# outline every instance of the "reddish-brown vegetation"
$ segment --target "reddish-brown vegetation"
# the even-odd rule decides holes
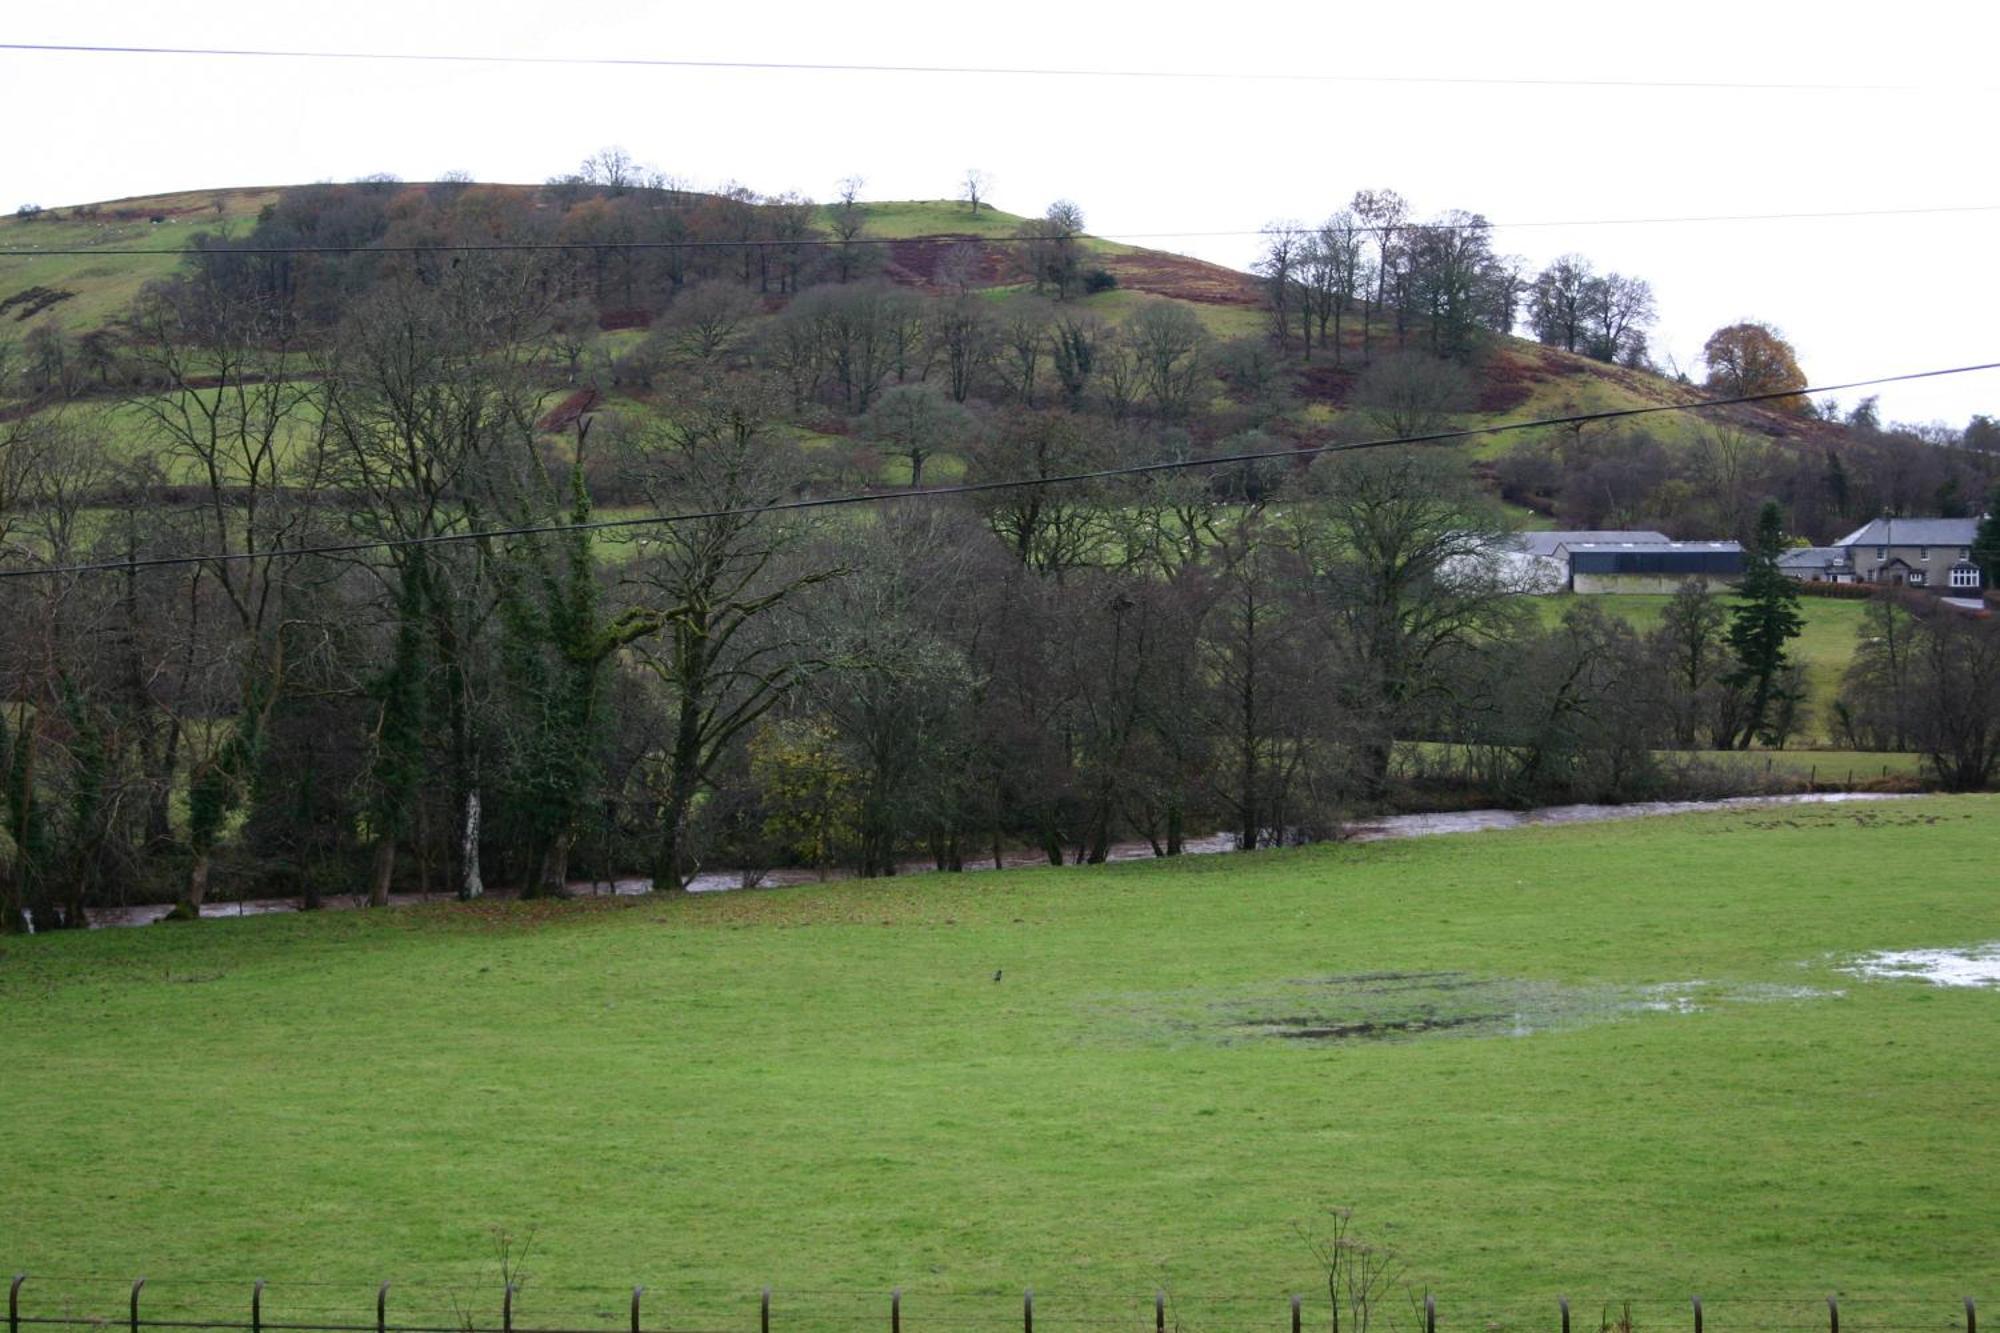
[[[1097,265],[1115,275],[1121,288],[1203,304],[1256,307],[1264,300],[1255,281],[1250,275],[1192,258],[1160,252],[1142,252],[1104,257]]]
[[[574,392],[543,416],[536,427],[543,431],[557,431],[565,429],[574,423],[585,413],[593,409],[597,404],[600,392],[594,387],[585,387]]]
[[[631,307],[603,311],[598,317],[598,328],[603,331],[612,331],[650,328],[654,314],[645,308]]]
[[[1338,407],[1346,404],[1359,374],[1358,368],[1348,365],[1337,366],[1322,362],[1307,365],[1300,370],[1297,381],[1297,391],[1307,400],[1326,403]]]
[[[960,246],[972,247],[975,258],[968,276],[973,286],[994,286],[1010,280],[1010,259],[1005,249],[971,235],[946,233],[895,240],[886,246],[883,273],[890,281],[913,286],[944,286],[949,280],[939,273],[946,256]]]

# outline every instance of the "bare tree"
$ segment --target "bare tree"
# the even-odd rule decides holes
[[[993,317],[984,301],[963,293],[933,312],[929,322],[937,360],[941,362],[947,391],[955,402],[964,403],[972,394],[997,352],[999,340]]]
[[[1401,231],[1407,221],[1409,210],[1407,202],[1392,189],[1358,191],[1351,203],[1352,211],[1374,245],[1373,269],[1374,289],[1372,298],[1363,304],[1363,360],[1372,359],[1373,326],[1384,308],[1391,281],[1403,250]]]
[[[1302,262],[1302,283],[1307,317],[1313,321],[1321,346],[1330,348],[1335,365],[1341,362],[1344,320],[1358,296],[1365,236],[1352,210],[1342,210],[1329,217],[1308,237]]]
[[[861,272],[863,267],[861,237],[866,227],[866,214],[859,200],[859,193],[865,182],[861,176],[848,176],[838,182],[836,202],[830,209],[830,223],[836,239],[833,260],[839,283],[848,283]]]
[[[1406,448],[1326,455],[1308,476],[1312,518],[1295,518],[1296,541],[1312,562],[1343,648],[1354,660],[1348,679],[1354,714],[1366,720],[1364,775],[1377,792],[1388,777],[1393,742],[1448,692],[1450,679],[1443,666],[1453,652],[1502,640],[1515,632],[1517,612],[1493,559],[1505,525],[1455,461],[1431,450]]]
[[[1360,413],[1373,435],[1391,439],[1412,439],[1436,433],[1445,427],[1454,413],[1470,410],[1475,401],[1471,378],[1461,367],[1418,351],[1404,351],[1385,356],[1369,367],[1357,382],[1351,401],[1352,409]]]
[[[1068,484],[1056,486],[1018,486],[981,496],[978,507],[992,530],[1023,566],[1059,578],[1068,571],[1100,560],[1107,530],[1105,513],[1087,486]],[[990,439],[975,452],[967,474],[970,480],[1051,478],[1090,470],[1106,462],[1104,447],[1082,420],[1064,411],[1018,411],[1007,413]]]
[[[1048,351],[1047,334],[1053,320],[1052,311],[1041,302],[1017,302],[1011,304],[1000,320],[998,328],[999,347],[993,363],[1009,395],[1017,404],[1029,408],[1036,407],[1042,362]]]
[[[1532,284],[1529,296],[1529,324],[1538,341],[1574,353],[1582,347],[1591,323],[1591,290],[1596,277],[1589,261],[1581,255],[1569,254],[1560,257],[1544,268]]]
[[[1274,338],[1283,352],[1290,353],[1292,337],[1293,315],[1297,310],[1304,334],[1306,356],[1310,356],[1312,329],[1310,313],[1304,309],[1301,273],[1308,238],[1298,224],[1290,222],[1273,222],[1263,229],[1264,246],[1261,255],[1253,262],[1252,269],[1263,279]]]
[[[884,392],[862,422],[863,435],[880,442],[910,464],[909,486],[922,488],[926,463],[939,452],[960,447],[973,426],[970,413],[933,385],[913,384],[892,387]]]
[[[1052,202],[1041,218],[1024,221],[1017,230],[1017,262],[1032,282],[1037,294],[1052,286],[1057,300],[1066,300],[1079,279],[1081,265],[1080,252],[1085,223],[1082,209],[1072,201],[1065,199]]]
[[[641,170],[626,150],[617,146],[609,146],[599,150],[585,159],[578,174],[586,181],[602,188],[613,197],[622,195],[635,186],[641,176]]]
[[[182,907],[197,914],[207,891],[210,855],[224,821],[254,780],[263,727],[286,684],[287,634],[286,592],[299,557],[287,556],[315,520],[315,497],[327,481],[326,431],[306,408],[312,385],[297,378],[304,359],[291,342],[295,328],[288,311],[262,299],[234,295],[206,265],[187,278],[151,288],[132,319],[135,354],[160,390],[140,401],[151,431],[165,452],[201,480],[201,545],[222,559],[207,572],[234,617],[236,636],[228,651],[239,683],[240,705],[232,727],[192,731],[213,741],[191,774],[190,833],[193,855]]]
[[[959,198],[967,203],[972,214],[976,216],[982,203],[992,184],[991,174],[977,167],[968,167],[961,177]]]
[[[1587,310],[1590,325],[1587,349],[1595,359],[1623,365],[1645,365],[1647,342],[1646,330],[1655,322],[1656,312],[1652,289],[1646,281],[1616,273],[1609,273],[1592,283],[1588,291]]]
[[[1198,315],[1185,305],[1161,299],[1146,303],[1123,327],[1123,338],[1137,365],[1139,377],[1157,413],[1165,420],[1176,421],[1186,417],[1198,403],[1198,392],[1207,380],[1210,338]]]
[[[688,286],[676,299],[663,322],[661,334],[676,356],[698,364],[720,361],[739,344],[757,310],[757,299],[733,283],[705,281]]]
[[[698,510],[711,516],[661,525],[639,545],[640,556],[628,578],[639,600],[666,625],[658,643],[636,640],[640,663],[664,686],[673,720],[657,794],[659,822],[654,881],[661,887],[683,887],[695,868],[690,822],[695,802],[733,741],[784,699],[793,685],[824,663],[816,650],[777,625],[780,611],[807,589],[836,575],[838,570],[789,559],[803,532],[797,524],[754,511],[786,494],[795,474],[795,461],[775,430],[768,393],[755,388],[713,386],[685,399],[680,410],[632,438],[625,460],[628,479],[660,515]]]

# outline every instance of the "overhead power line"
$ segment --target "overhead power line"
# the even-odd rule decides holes
[[[532,525],[260,551],[165,556],[0,571],[0,579],[133,571],[176,566],[234,564],[318,555],[339,555],[535,535],[558,535],[674,525],[693,522],[909,500],[930,499],[1083,483],[1117,478],[1268,461],[1291,461],[1328,454],[1459,440],[1537,429],[1748,404],[2000,369],[1998,361],[1788,390],[1701,400],[1696,402],[1599,411],[1356,442],[1127,465],[1038,478],[1014,478],[899,491],[853,493],[723,509],[567,524]]]
[[[857,236],[846,240],[821,234],[789,239],[760,238],[633,241],[542,241],[369,245],[302,245],[280,246],[222,245],[177,248],[89,246],[0,249],[0,258],[138,256],[147,257],[387,254],[717,250],[834,248],[858,245],[891,245],[947,240],[995,244],[1092,240],[1119,242],[1154,240],[1258,237],[1292,226],[1302,233],[1319,230],[1317,224],[1299,223],[1244,229],[1062,234],[994,235],[955,233],[907,236]],[[1380,226],[1355,225],[1353,231],[1368,233],[1510,230],[1712,224],[2000,213],[2000,203],[1905,208],[1617,218],[1452,222],[1413,222]]]
[[[1468,76],[1338,72],[1314,73],[1263,70],[1165,69],[868,63],[858,62],[800,62],[637,57],[479,54],[447,52],[406,52],[33,43],[0,43],[0,50],[45,53],[323,61],[636,68],[702,71],[1023,77],[1149,81],[1262,82],[1321,84],[1674,90],[1693,91],[1873,92],[1904,93],[1936,91],[1927,85],[1877,82],[1749,81],[1719,79],[1614,79],[1481,75]]]

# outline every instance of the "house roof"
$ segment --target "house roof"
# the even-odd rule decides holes
[[[1877,518],[1843,538],[1835,544],[1842,547],[1866,546],[1969,546],[1973,543],[1980,520],[1976,518],[1953,519],[1943,518],[1885,518]]]
[[[1662,538],[1655,540],[1639,540],[1596,542],[1579,542],[1567,544],[1565,549],[1572,553],[1587,553],[1629,551],[1654,552],[1739,552],[1743,549],[1737,541],[1675,541]]]
[[[1515,548],[1531,555],[1549,557],[1555,555],[1559,549],[1581,543],[1614,543],[1630,541],[1667,542],[1665,534],[1651,531],[1587,530],[1565,531],[1532,531],[1513,534]]]

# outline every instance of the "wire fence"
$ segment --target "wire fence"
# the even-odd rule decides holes
[[[1020,1329],[1025,1333],[1111,1328],[1158,1333],[1230,1333],[1235,1330],[1331,1329],[1333,1333],[1505,1333],[1929,1333],[1979,1333],[1974,1298],[1915,1295],[1798,1296],[1764,1292],[1666,1299],[1622,1297],[1573,1303],[1567,1296],[1441,1305],[1434,1294],[1374,1298],[1364,1307],[1317,1293],[1140,1293],[1067,1289],[1039,1302],[1034,1291],[870,1291],[765,1287],[751,1293],[683,1284],[657,1291],[639,1284],[613,1295],[599,1288],[536,1283],[531,1310],[518,1283],[446,1291],[385,1281],[374,1286],[372,1303],[328,1298],[334,1289],[361,1295],[354,1283],[197,1278],[160,1279],[18,1273],[9,1282],[6,1333],[75,1328],[142,1333],[147,1329],[212,1330],[216,1333],[733,1333],[866,1328]]]

